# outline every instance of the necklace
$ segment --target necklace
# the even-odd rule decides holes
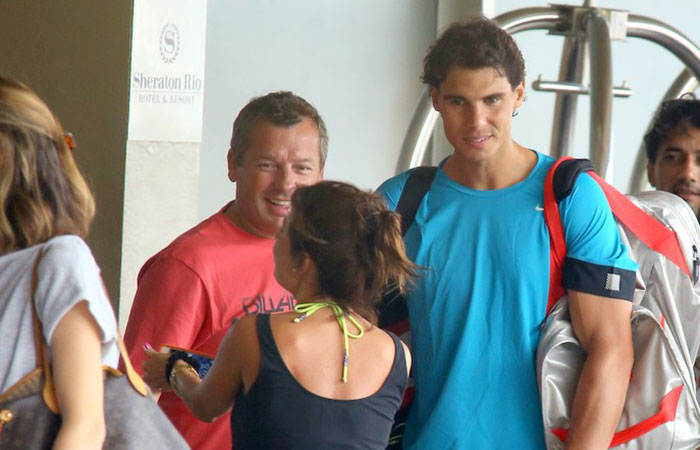
[[[360,323],[354,318],[346,313],[337,303],[332,300],[326,300],[322,301],[297,304],[293,310],[302,314],[295,318],[293,322],[298,323],[322,308],[327,307],[331,308],[340,327],[343,332],[344,340],[344,351],[342,375],[342,382],[347,383],[347,371],[349,356],[349,338],[358,339],[362,337],[364,333],[364,329]],[[356,334],[353,334],[348,331],[346,318],[360,331]]]

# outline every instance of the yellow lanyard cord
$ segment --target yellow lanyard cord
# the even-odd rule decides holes
[[[327,301],[297,304],[293,310],[302,314],[293,320],[297,324],[323,307],[330,307],[334,313],[339,325],[343,332],[344,340],[344,352],[342,376],[342,381],[347,383],[347,371],[349,355],[349,338],[358,339],[363,336],[364,330],[360,323],[350,315],[346,314],[338,304],[331,300]],[[353,334],[348,331],[346,317],[360,331],[356,334]]]

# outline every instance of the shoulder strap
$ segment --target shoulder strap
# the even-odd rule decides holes
[[[552,165],[545,181],[544,192],[544,208],[545,220],[550,233],[550,286],[547,310],[547,314],[565,291],[561,285],[563,264],[566,254],[566,242],[560,217],[558,203],[569,195],[579,174],[587,172],[602,189],[616,219],[649,248],[663,255],[675,264],[690,277],[690,272],[688,268],[675,232],[668,228],[636,205],[593,171],[592,163],[586,159],[574,159],[570,157],[562,157]]]
[[[429,189],[437,172],[437,167],[433,166],[421,166],[415,168],[409,175],[403,189],[395,211],[401,215],[401,223],[402,235],[405,235],[408,229],[413,222],[419,206],[422,200]]]
[[[550,169],[545,180],[544,189],[544,212],[545,222],[549,231],[550,241],[550,278],[548,299],[546,313],[548,315],[554,305],[565,293],[562,283],[563,264],[566,254],[566,242],[559,211],[558,203],[554,191],[554,177],[557,170],[560,165],[567,160],[572,160],[569,156],[557,160]],[[566,171],[571,175],[578,176],[578,172],[574,171]],[[570,185],[573,186],[575,180],[571,180]],[[563,183],[560,179],[559,184]],[[568,180],[565,184],[569,184]]]
[[[34,328],[34,336],[37,367],[43,368],[44,382],[42,393],[44,401],[49,409],[56,414],[59,414],[58,402],[46,345],[46,341],[43,335],[42,326],[36,308],[35,297],[38,284],[38,268],[44,251],[42,247],[38,253],[33,266],[32,274],[31,300]],[[124,362],[126,374],[129,381],[132,386],[140,395],[144,397],[148,395],[147,385],[133,367],[130,360],[120,333],[117,328],[116,333],[117,345],[121,356]],[[108,370],[107,365],[102,368]]]
[[[38,284],[38,270],[39,264],[43,255],[43,247],[38,250],[33,267],[31,279],[32,284],[31,289],[31,302],[34,331],[34,338],[37,368],[43,368],[44,385],[42,391],[42,397],[47,407],[55,414],[59,414],[58,404],[48,356],[48,351],[45,340],[43,335],[41,323],[39,319],[35,301],[36,292]]]

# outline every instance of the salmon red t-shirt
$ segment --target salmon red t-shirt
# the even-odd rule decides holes
[[[191,349],[201,353],[216,354],[221,341],[234,320],[248,314],[281,312],[293,310],[294,298],[275,281],[272,250],[274,239],[263,238],[244,232],[232,223],[223,212],[225,208],[182,235],[146,262],[139,273],[137,289],[124,338],[130,358],[137,370],[141,371],[141,364],[145,358],[142,347],[147,342],[157,349],[164,344]],[[207,424],[194,417],[185,404],[173,392],[161,394],[159,404],[193,449],[200,450],[231,448],[230,412]]]

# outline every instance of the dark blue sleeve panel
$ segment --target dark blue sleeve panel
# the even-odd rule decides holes
[[[618,227],[604,193],[598,184],[587,174],[580,174],[570,195],[559,203],[567,245],[567,256],[564,262],[562,283],[564,288],[610,298],[631,300],[634,293],[637,265],[630,256],[620,237]]]
[[[629,270],[582,261],[571,257],[566,257],[564,264],[562,279],[562,284],[565,289],[570,289],[585,293],[617,299],[632,300],[634,294],[636,281],[636,272]]]

